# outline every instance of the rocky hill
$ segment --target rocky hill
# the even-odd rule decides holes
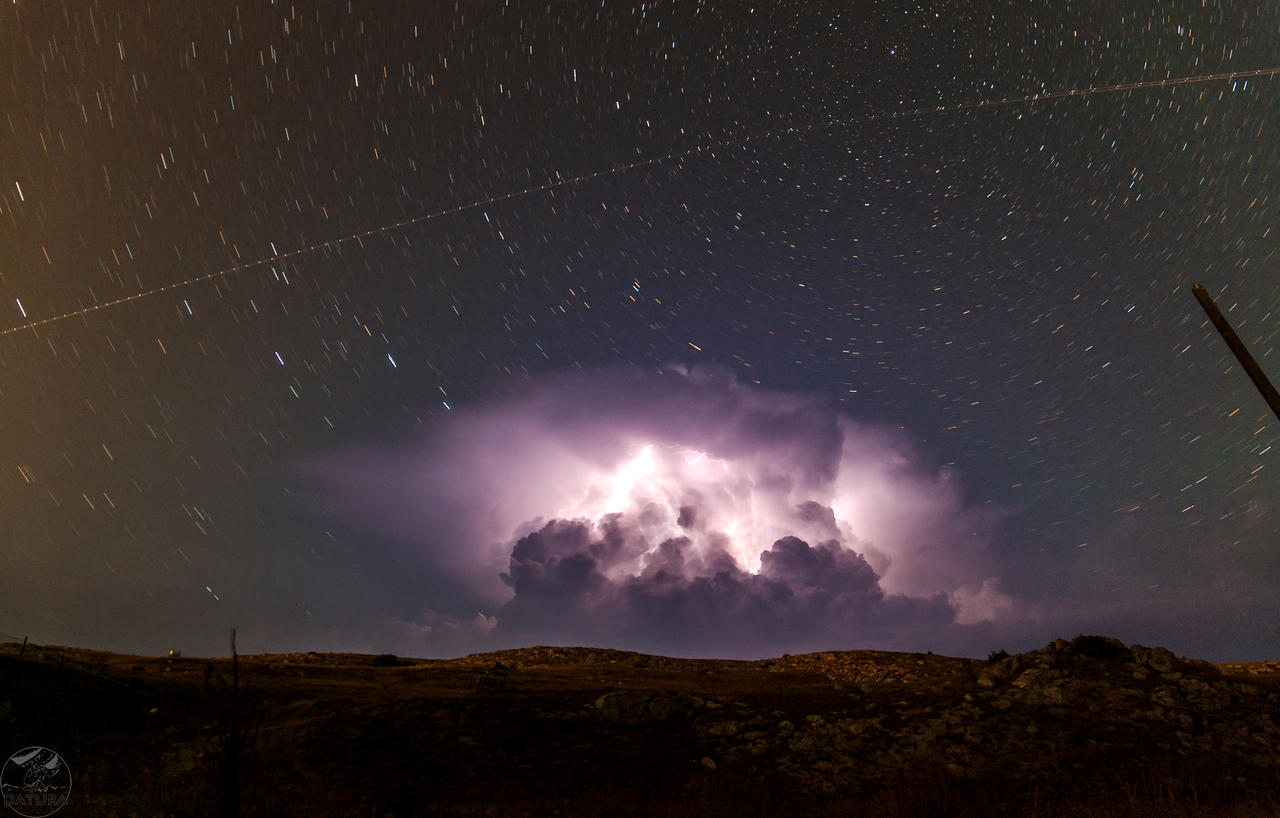
[[[71,799],[60,815],[634,815],[801,814],[932,815],[1280,815],[1280,662],[1215,665],[1101,637],[1083,636],[1019,655],[977,660],[872,651],[828,652],[750,662],[678,659],[599,649],[535,647],[442,661],[331,654],[296,654],[217,659],[133,657],[61,648],[0,648],[0,735],[9,751],[40,744],[61,752],[75,776]]]

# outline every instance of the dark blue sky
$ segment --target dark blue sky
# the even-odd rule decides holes
[[[478,605],[415,537],[331,514],[332,487],[318,487],[302,465],[355,447],[395,452],[532,379],[580,376],[590,397],[601,372],[707,366],[734,373],[742,384],[812,398],[857,423],[902,428],[921,469],[955,474],[967,507],[1000,515],[986,550],[1001,588],[1023,611],[983,631],[937,630],[936,652],[1025,647],[1088,629],[1212,658],[1274,658],[1280,651],[1278,425],[1195,303],[1189,285],[1203,282],[1272,377],[1278,377],[1277,79],[1261,77],[961,109],[968,102],[1280,66],[1280,11],[1249,3],[1170,2],[1136,12],[1116,3],[772,3],[753,10],[701,2],[605,3],[560,8],[528,3],[327,4],[319,12],[271,2],[211,2],[180,11],[137,2],[16,3],[0,9],[0,327],[15,327],[123,298],[126,302],[0,337],[0,550],[5,556],[0,631],[42,641],[133,651],[219,652],[232,625],[252,649],[415,650],[373,622],[472,617]],[[901,646],[925,649],[930,638],[915,631]]]

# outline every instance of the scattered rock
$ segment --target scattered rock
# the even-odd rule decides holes
[[[703,735],[710,736],[731,736],[739,732],[740,726],[738,722],[734,721],[717,721],[705,725],[698,728],[698,732]]]
[[[668,693],[641,691],[624,691],[602,695],[594,703],[595,708],[606,720],[627,722],[650,721],[664,721],[678,716],[685,717],[691,716],[703,703],[702,699],[683,693]]]

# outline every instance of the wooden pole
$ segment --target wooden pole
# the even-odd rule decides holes
[[[1194,294],[1218,331],[1241,364],[1278,419],[1280,419],[1280,395],[1250,353],[1204,287],[1195,283],[1192,288]]]
[[[228,698],[222,705],[222,770],[221,790],[219,801],[219,818],[237,818],[239,814],[238,804],[240,781],[239,781],[241,745],[242,740],[240,718],[241,701],[239,697],[238,680],[238,656],[235,643],[236,631],[233,627],[230,632],[230,642],[233,676],[233,685]]]

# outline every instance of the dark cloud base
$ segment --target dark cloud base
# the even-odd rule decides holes
[[[666,539],[655,548],[639,574],[610,578],[611,569],[648,549],[642,535],[619,513],[594,523],[582,520],[555,520],[518,540],[512,551],[509,571],[503,577],[516,594],[497,614],[499,637],[553,638],[568,633],[595,642],[692,654],[743,654],[884,641],[898,631],[943,628],[954,622],[955,610],[942,593],[926,600],[884,593],[876,573],[861,555],[833,540],[813,545],[795,537],[781,538],[762,554],[759,573],[747,573],[724,549],[698,554],[688,537]]]

